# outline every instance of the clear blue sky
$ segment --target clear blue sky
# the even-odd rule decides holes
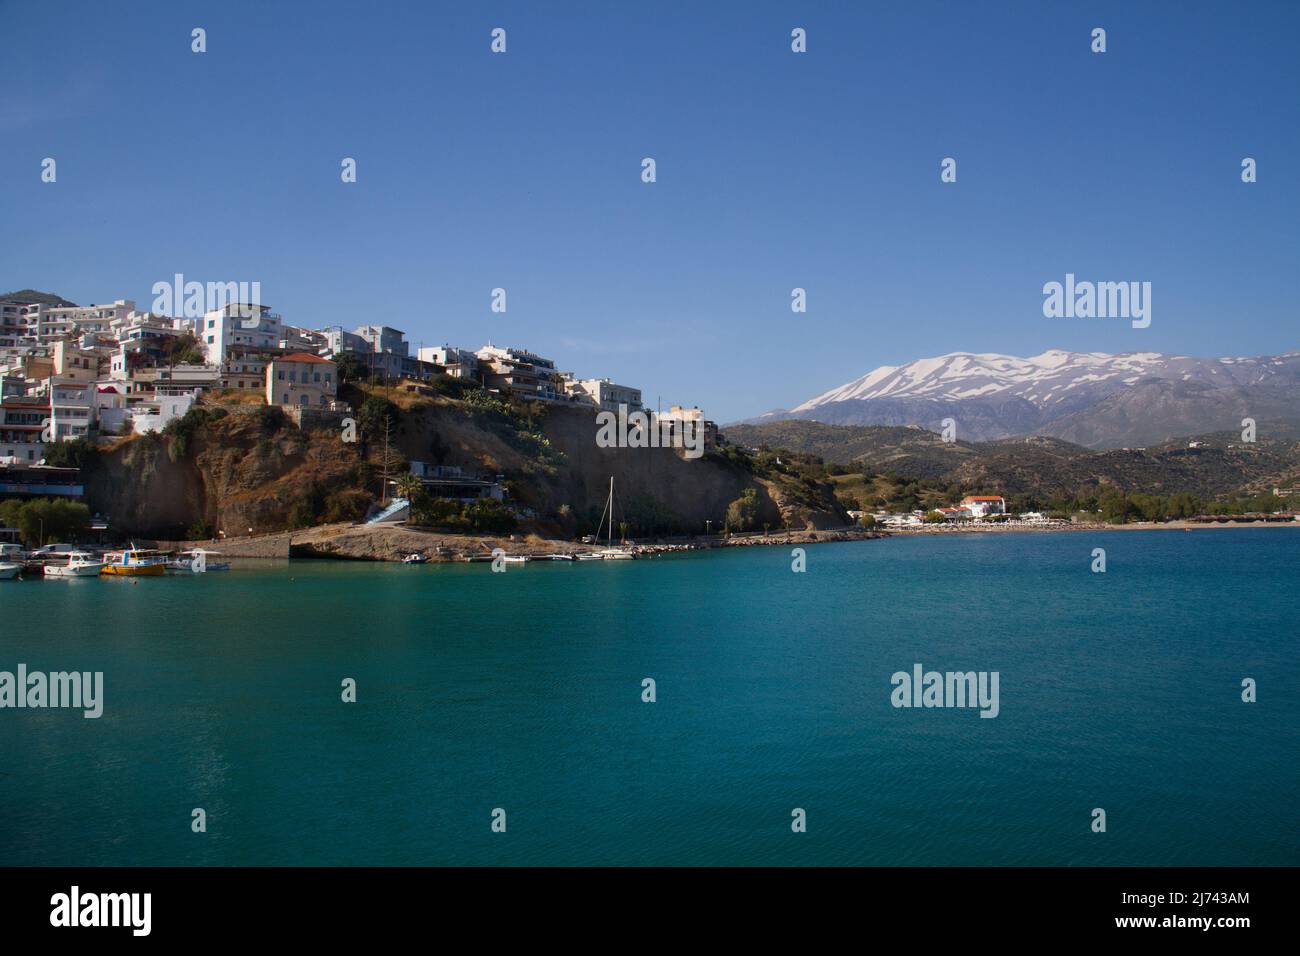
[[[261,281],[264,299],[295,325],[385,323],[405,330],[413,344],[515,344],[555,357],[561,368],[642,387],[648,401],[698,403],[721,422],[796,403],[875,367],[958,350],[1035,354],[1048,348],[1248,355],[1300,348],[1296,285],[1300,256],[1300,3],[384,3],[290,5],[264,2],[0,3],[6,63],[0,78],[0,286],[52,290],[81,303],[127,297],[147,306],[152,284],[177,272],[201,281]],[[1082,279],[1152,281],[1153,325],[1140,331],[1119,320],[1044,319],[1041,286],[1069,271]],[[938,166],[946,155],[958,159],[958,183],[942,185]],[[790,53],[792,27],[808,29],[809,53]],[[508,53],[489,53],[489,31],[507,28]],[[1108,29],[1108,53],[1089,52],[1092,27]],[[808,289],[808,314],[789,311],[793,286]],[[1240,182],[1242,157],[1258,159],[1259,183]],[[192,27],[207,28],[208,53],[190,53]],[[357,158],[358,183],[340,182],[342,157]],[[639,181],[643,156],[657,159],[658,183]],[[489,292],[508,289],[508,313],[490,312]],[[57,158],[58,183],[40,183],[40,162]]]

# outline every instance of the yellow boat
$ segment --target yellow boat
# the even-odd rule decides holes
[[[110,552],[105,555],[105,563],[100,574],[112,576],[161,576],[165,574],[167,560],[161,551],[133,548],[117,552]]]

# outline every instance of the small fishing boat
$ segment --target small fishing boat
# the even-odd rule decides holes
[[[98,577],[104,566],[104,562],[88,552],[75,551],[68,554],[67,564],[46,564],[43,569],[44,576],[48,578],[65,578]]]
[[[166,570],[173,573],[203,573],[207,571],[228,571],[231,567],[230,562],[215,562],[210,559],[215,556],[220,556],[219,552],[202,549],[192,549],[178,553],[177,557],[166,562]]]
[[[594,553],[580,553],[576,555],[576,560],[581,561],[604,560],[604,554]]]
[[[166,559],[162,553],[151,549],[142,549],[132,546],[131,548],[115,552],[108,552],[101,573],[108,576],[163,576],[166,571]]]
[[[517,555],[507,554],[502,557],[503,563],[525,563],[531,560],[531,557],[526,555]]]
[[[428,562],[429,558],[424,553],[416,552],[407,555],[401,559],[401,563],[410,565],[423,564]]]
[[[5,562],[0,562],[0,580],[8,580],[15,579],[23,569],[23,563]]]
[[[548,555],[540,556],[538,560],[557,561],[573,561],[575,556],[565,553],[554,553]]]

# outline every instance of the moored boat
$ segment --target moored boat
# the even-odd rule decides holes
[[[606,547],[587,554],[581,554],[577,555],[577,560],[629,560],[637,558],[637,553],[634,549],[621,545],[617,547],[612,545],[612,535],[614,520],[615,499],[614,494],[614,480],[611,475],[608,498],[595,536],[590,537],[593,542],[598,542],[601,530],[607,527],[606,540]]]
[[[178,553],[177,557],[166,562],[166,570],[175,573],[202,573],[208,571],[228,571],[231,567],[230,562],[215,562],[210,559],[220,554],[219,552],[200,549],[192,549]]]
[[[87,552],[75,551],[68,554],[67,564],[45,564],[43,571],[44,576],[50,578],[65,578],[98,577],[104,566],[104,562]]]
[[[166,570],[166,560],[162,553],[155,550],[132,547],[121,551],[108,552],[101,573],[108,576],[163,576]]]
[[[0,580],[6,580],[15,579],[23,569],[23,564],[11,562],[0,562]]]

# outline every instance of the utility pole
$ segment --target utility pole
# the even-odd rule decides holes
[[[380,500],[382,505],[387,499],[387,493],[389,473],[389,450],[390,430],[391,418],[386,415],[384,421],[384,448],[382,461],[381,480],[382,483]]]

